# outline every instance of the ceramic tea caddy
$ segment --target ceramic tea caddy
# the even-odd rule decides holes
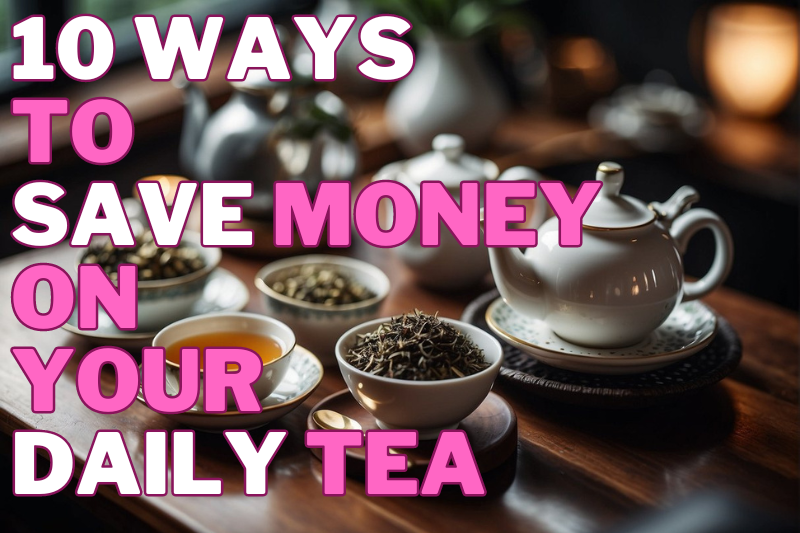
[[[406,186],[415,196],[419,205],[421,194],[422,181],[441,181],[455,201],[460,202],[460,184],[465,181],[476,181],[482,184],[492,180],[539,180],[539,174],[527,167],[513,167],[500,174],[497,165],[490,161],[465,153],[463,137],[452,134],[439,134],[432,142],[432,151],[405,161],[393,163],[384,167],[375,175],[374,180],[394,180]],[[443,222],[440,222],[440,247],[421,247],[419,229],[403,244],[395,248],[398,257],[413,272],[418,283],[425,286],[446,290],[465,288],[478,282],[489,273],[489,258],[485,246],[465,247],[460,244]],[[543,194],[538,196],[528,205],[526,227],[537,227],[544,219],[548,208]],[[383,210],[383,227],[390,227],[394,216],[391,207]]]
[[[273,171],[275,166],[274,157],[263,149],[263,140],[272,133],[280,117],[287,109],[291,92],[291,83],[272,82],[266,76],[251,72],[245,81],[231,83],[233,91],[227,102],[213,114],[205,95],[199,84],[187,81],[182,72],[175,72],[175,85],[184,90],[185,98],[183,126],[180,144],[180,164],[194,179],[207,180],[252,179],[253,174]]]
[[[231,97],[219,110],[211,114],[207,100],[199,86],[182,79],[175,83],[185,91],[185,109],[180,148],[180,164],[196,180],[246,180],[254,182],[254,198],[240,201],[246,218],[261,220],[271,219],[273,203],[272,192],[276,180],[303,180],[313,196],[321,180],[350,180],[357,174],[360,161],[359,151],[350,121],[347,107],[341,99],[327,91],[320,91],[313,81],[297,78],[288,82],[271,81],[263,71],[251,71],[243,82],[231,82],[233,89]]]
[[[607,162],[598,167],[596,178],[604,184],[583,218],[582,245],[578,247],[560,247],[559,242],[559,222],[552,217],[539,228],[538,245],[523,252],[516,248],[489,248],[491,267],[500,294],[515,312],[528,317],[542,319],[561,338],[578,345],[605,348],[630,346],[640,342],[665,321],[679,303],[703,297],[722,283],[730,270],[733,256],[733,245],[728,227],[716,214],[706,209],[689,209],[700,197],[692,187],[684,186],[665,203],[652,202],[649,206],[639,200],[620,193],[625,178],[621,165]],[[697,281],[685,281],[682,257],[692,236],[701,229],[711,229],[715,239],[715,257],[709,272]]]

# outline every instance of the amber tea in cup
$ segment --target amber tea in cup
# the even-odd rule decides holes
[[[268,397],[280,384],[289,368],[293,351],[296,343],[295,335],[289,326],[273,318],[252,313],[236,312],[224,312],[195,316],[178,321],[162,329],[153,340],[153,346],[165,348],[167,364],[174,372],[179,370],[181,348],[187,347],[200,349],[200,371],[204,368],[204,351],[208,348],[242,348],[252,350],[261,357],[263,365],[261,375],[251,386],[257,398],[262,400]],[[232,390],[228,390],[226,395],[229,412],[238,409]],[[204,377],[201,373],[201,392],[198,401],[203,406]],[[228,365],[228,371],[236,371],[239,366],[234,363]]]
[[[210,333],[203,333],[183,338],[165,347],[167,361],[176,365],[180,365],[180,350],[185,347],[198,348],[200,352],[200,369],[204,369],[204,353],[206,348],[213,347],[232,347],[248,349],[258,354],[261,358],[263,363],[266,364],[279,358],[284,354],[285,348],[280,341],[269,336],[247,332],[214,332]],[[228,370],[235,370],[238,365],[229,363]]]

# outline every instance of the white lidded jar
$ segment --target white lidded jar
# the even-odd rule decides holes
[[[498,75],[493,71],[477,40],[455,40],[430,32],[421,37],[415,60],[415,65],[410,74],[399,82],[387,99],[386,114],[388,126],[404,153],[408,155],[415,155],[425,152],[436,134],[444,132],[456,133],[463,137],[468,148],[478,149],[486,145],[500,122],[506,115],[509,105]]]
[[[419,206],[421,198],[421,184],[425,181],[441,181],[449,193],[460,205],[461,182],[475,181],[481,184],[494,180],[514,181],[523,180],[539,180],[539,173],[527,167],[514,167],[500,174],[497,165],[490,161],[465,153],[463,137],[453,134],[438,134],[431,143],[434,150],[408,160],[387,165],[376,174],[372,181],[391,180],[404,184],[414,195]],[[440,221],[440,245],[436,247],[423,247],[420,242],[420,231],[419,224],[409,240],[394,249],[405,265],[414,273],[416,281],[424,286],[441,290],[453,290],[467,288],[480,282],[490,271],[487,249],[482,243],[476,247],[462,246],[444,222]],[[528,208],[525,226],[536,227],[544,220],[547,210],[544,195],[538,195],[535,199],[523,204]],[[382,227],[391,227],[394,215],[390,201],[383,211]]]

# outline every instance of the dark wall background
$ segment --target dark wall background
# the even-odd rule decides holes
[[[535,18],[539,20],[548,36],[563,35],[584,35],[593,37],[599,40],[613,52],[624,81],[640,82],[647,73],[654,69],[664,69],[674,76],[679,86],[696,93],[707,94],[696,66],[690,63],[690,34],[696,13],[702,16],[709,7],[730,2],[699,0],[567,0],[551,1],[533,0],[525,6]],[[798,2],[788,0],[776,0],[768,3],[798,8]]]

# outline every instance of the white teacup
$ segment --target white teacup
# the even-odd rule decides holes
[[[220,332],[244,332],[265,336],[277,341],[283,349],[280,357],[263,364],[261,376],[252,386],[255,394],[260,400],[267,398],[278,386],[288,370],[290,361],[296,342],[294,333],[287,325],[275,319],[252,313],[228,312],[209,314],[187,318],[176,322],[162,329],[153,340],[152,345],[158,347],[167,347],[191,336]],[[236,410],[237,406],[230,389],[226,397],[228,410]],[[200,393],[197,405],[203,407],[203,370],[200,370]],[[181,365],[167,360],[168,369],[172,371],[176,378]]]

